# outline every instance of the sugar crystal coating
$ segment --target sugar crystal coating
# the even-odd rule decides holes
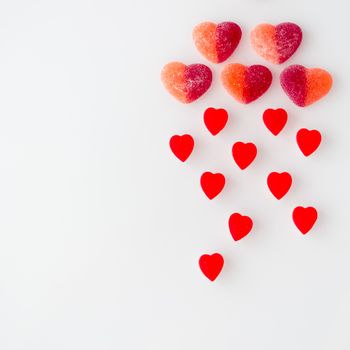
[[[202,64],[194,64],[186,66],[186,65],[180,62],[171,62],[162,68],[161,79],[168,92],[181,102],[184,103],[190,103],[196,100],[208,90],[212,81],[212,73],[209,67]]]
[[[252,47],[262,57],[268,61],[277,64],[281,64],[291,57],[298,48],[302,40],[302,31],[300,27],[293,23],[287,22],[279,24],[276,26],[269,24],[261,24],[254,28],[250,35]]]
[[[301,107],[307,106],[317,101],[328,93],[332,86],[332,76],[326,71],[319,68],[314,68],[308,69],[300,65],[291,65],[282,71],[280,78],[280,82],[283,89],[290,99],[297,105]]]
[[[203,22],[196,26],[193,31],[193,38],[195,45],[202,55],[210,61],[214,63],[219,63],[225,61],[235,50],[241,40],[242,32],[239,26],[232,22],[224,22],[217,24],[210,22]]]

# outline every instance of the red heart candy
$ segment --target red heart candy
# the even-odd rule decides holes
[[[267,109],[263,114],[263,119],[264,123],[266,126],[271,132],[275,136],[279,134],[284,127],[286,123],[288,118],[288,114],[287,113],[284,109],[280,108],[279,108],[275,110],[273,109]]]
[[[239,168],[243,170],[249,166],[253,161],[255,158],[257,154],[257,150],[256,146],[252,143],[249,143],[237,142],[233,145],[232,150],[232,154],[235,161]]]
[[[267,179],[267,183],[269,188],[271,192],[278,200],[282,198],[289,190],[292,184],[292,179],[291,175],[287,172],[280,173],[274,172],[273,172],[268,175]]]
[[[298,131],[296,137],[297,143],[300,149],[305,156],[308,156],[312,154],[319,146],[321,142],[322,138],[321,133],[317,130],[310,130],[303,128]]]
[[[317,219],[318,215],[317,210],[313,207],[304,207],[298,206],[300,207],[296,207],[293,211],[293,220],[298,229],[302,232],[301,233],[305,234],[311,230]]]
[[[224,259],[221,254],[217,253],[215,253],[211,255],[206,254],[202,255],[199,260],[199,266],[204,275],[211,281],[214,281],[220,273],[224,265]]]
[[[267,67],[260,65],[253,65],[249,67],[236,63],[238,64],[229,64],[225,66],[221,74],[221,80],[226,90],[238,101],[242,103],[247,104],[255,100],[267,91],[271,84],[272,80],[272,75],[270,71]]]
[[[215,136],[216,135],[224,128],[227,122],[228,118],[228,114],[226,110],[222,109],[208,108],[204,113],[204,122],[207,128],[211,134]]]
[[[172,151],[177,158],[183,162],[185,162],[191,154],[193,150],[194,146],[194,140],[192,136],[187,134],[183,134],[185,135],[175,135],[171,137],[169,144]]]
[[[298,106],[303,107],[310,105],[317,101],[328,93],[332,86],[332,76],[325,70],[317,68],[308,69],[300,65],[293,65],[284,69],[280,75],[280,83],[283,89],[290,99]]]
[[[216,173],[206,172],[202,174],[200,181],[201,186],[203,190],[206,195],[210,200],[214,198],[221,192],[224,187],[225,183],[225,176],[220,173]]]
[[[204,94],[210,87],[212,80],[212,73],[209,67],[202,64],[192,64],[187,66],[180,62],[173,62],[165,65],[161,73],[161,78],[164,85],[168,92],[181,102],[186,103],[190,103],[194,101]]]
[[[193,31],[193,38],[195,45],[202,55],[206,57],[210,61],[214,63],[219,63],[225,61],[234,51],[238,45],[242,36],[242,32],[239,26],[232,22],[224,22],[217,24],[209,22],[203,22],[196,26]]]
[[[251,230],[253,226],[253,222],[251,218],[247,216],[244,216],[238,213],[234,213],[230,216],[229,221],[229,229],[232,236],[235,241],[237,241],[241,239],[247,235]]]
[[[300,27],[293,23],[285,22],[287,23],[281,23],[276,26],[269,24],[261,24],[254,28],[251,34],[251,43],[255,51],[266,60],[276,64],[280,64],[284,62],[293,55],[299,46],[302,40],[302,31]]]

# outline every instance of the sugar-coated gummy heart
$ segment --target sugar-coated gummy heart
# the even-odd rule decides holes
[[[224,128],[227,122],[228,118],[228,114],[226,110],[221,108],[219,109],[211,108],[210,106],[204,113],[204,122],[207,128],[211,134],[215,136],[216,135]]]
[[[225,66],[221,74],[221,80],[226,90],[238,101],[242,103],[247,104],[255,100],[265,93],[271,85],[272,79],[272,75],[270,71],[267,67],[260,65],[245,66],[241,64],[236,63],[234,64],[229,64]]]
[[[300,231],[303,235],[307,233],[311,230],[315,223],[317,219],[318,215],[317,210],[313,207],[303,207],[299,206],[294,209],[292,214],[293,220],[296,226]]]
[[[203,22],[196,26],[193,31],[193,38],[195,45],[200,53],[206,58],[213,63],[220,63],[226,60],[234,51],[240,42],[242,34],[241,28],[236,23],[230,22],[224,22],[217,24],[210,22]]]
[[[202,255],[199,260],[199,266],[203,274],[211,281],[213,281],[217,278],[221,271],[224,265],[224,259],[221,254],[217,253],[215,253],[211,255],[207,254]]]
[[[232,150],[232,155],[236,163],[239,167],[242,170],[246,169],[254,160],[257,154],[257,149],[255,145],[256,144],[250,143],[237,142],[233,145]]]
[[[298,131],[296,137],[297,143],[301,151],[306,157],[310,155],[314,152],[316,151],[320,144],[322,139],[321,133],[317,130],[310,130],[303,128]]]
[[[230,216],[229,221],[229,229],[232,236],[235,241],[237,241],[248,235],[251,230],[253,226],[253,222],[251,218],[247,216],[242,215],[238,213],[234,213]]]
[[[279,172],[273,172],[268,175],[267,179],[267,183],[270,190],[273,195],[279,200],[286,195],[286,194],[289,190],[292,184],[292,179],[291,175],[287,172],[277,173]]]
[[[176,135],[172,136],[169,142],[170,147],[172,151],[177,158],[183,162],[185,162],[191,154],[193,150],[194,146],[194,140],[192,136],[187,134],[183,134],[185,135]]]
[[[196,100],[208,90],[212,81],[212,73],[209,67],[202,64],[196,64],[186,65],[180,62],[172,62],[163,67],[161,74],[161,79],[168,92],[181,102],[184,103],[190,103]]]
[[[280,78],[280,82],[283,89],[290,99],[298,106],[303,107],[310,105],[320,99],[328,93],[332,86],[332,76],[325,70],[318,68],[306,68],[301,65],[291,65],[282,71]]]
[[[288,118],[288,114],[287,113],[284,109],[280,108],[276,109],[267,109],[263,114],[263,119],[264,123],[269,130],[270,130],[273,135],[277,136],[282,130],[286,124]]]
[[[251,44],[255,51],[262,57],[268,61],[275,64],[281,64],[291,57],[299,47],[302,40],[302,31],[300,27],[293,23],[285,22],[287,23],[281,23],[276,26],[269,24],[260,24],[253,29],[250,36],[251,40]]]
[[[220,173],[216,173],[206,172],[202,174],[200,181],[201,186],[203,190],[207,197],[211,200],[214,198],[221,192],[225,185],[225,176]]]

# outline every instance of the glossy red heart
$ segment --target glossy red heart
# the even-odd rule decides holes
[[[211,134],[215,136],[216,135],[224,128],[227,122],[228,118],[228,114],[226,110],[224,109],[217,109],[209,107],[204,113],[204,122],[207,128]]]
[[[250,143],[237,142],[233,145],[232,150],[232,154],[235,161],[239,168],[243,170],[249,166],[254,160],[257,154],[257,149],[255,145],[256,144]]]
[[[206,195],[210,200],[214,198],[221,192],[225,185],[225,176],[220,173],[216,173],[206,172],[202,174],[200,181],[201,186],[203,190]]]
[[[185,162],[191,154],[193,150],[194,146],[194,140],[192,136],[187,134],[183,134],[185,135],[175,135],[171,137],[169,144],[172,151],[177,158],[183,162]]]
[[[287,172],[277,173],[278,172],[273,172],[268,175],[267,179],[267,183],[269,188],[271,192],[278,200],[285,196],[285,195],[289,190],[292,184],[292,179],[291,175]]]
[[[229,221],[229,226],[230,232],[234,240],[237,241],[241,239],[247,235],[251,230],[253,226],[253,222],[251,218],[247,216],[244,216],[238,213],[234,213],[230,216]]]
[[[321,134],[319,131],[315,130],[310,130],[303,128],[298,131],[296,137],[297,143],[300,149],[305,156],[308,156],[312,154],[319,146],[321,142],[322,138]]]
[[[264,123],[271,133],[276,136],[280,133],[286,124],[288,118],[288,114],[287,113],[284,109],[280,108],[276,109],[267,109],[263,114],[263,119]]]
[[[220,273],[224,265],[224,259],[221,254],[217,253],[215,253],[211,255],[206,254],[202,255],[199,260],[199,266],[204,275],[211,281],[214,281]]]
[[[296,226],[301,232],[301,233],[305,234],[311,230],[311,229],[314,225],[317,219],[318,215],[317,210],[313,207],[304,207],[298,206],[300,207],[296,207],[293,211],[293,220]]]

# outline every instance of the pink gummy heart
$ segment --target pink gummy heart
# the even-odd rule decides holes
[[[317,68],[308,69],[300,65],[291,65],[282,71],[280,78],[280,82],[283,89],[290,99],[297,105],[301,107],[307,106],[317,101],[328,93],[332,86],[332,76],[327,71]]]
[[[235,64],[230,64],[226,65],[222,72],[221,77],[222,82],[227,91],[239,102],[247,104],[255,100],[267,91],[271,84],[272,80],[272,75],[270,71],[267,67],[260,65],[245,66],[237,63]]]
[[[202,64],[196,64],[186,65],[180,62],[171,62],[162,68],[161,79],[168,92],[181,102],[184,103],[190,103],[194,101],[204,94],[210,87],[212,80],[212,73],[209,67]]]
[[[281,64],[291,57],[298,48],[302,40],[302,31],[300,27],[293,23],[286,22],[279,24],[276,26],[269,24],[261,24],[254,28],[251,34],[251,44],[255,51],[262,57],[268,61],[277,64]]]

